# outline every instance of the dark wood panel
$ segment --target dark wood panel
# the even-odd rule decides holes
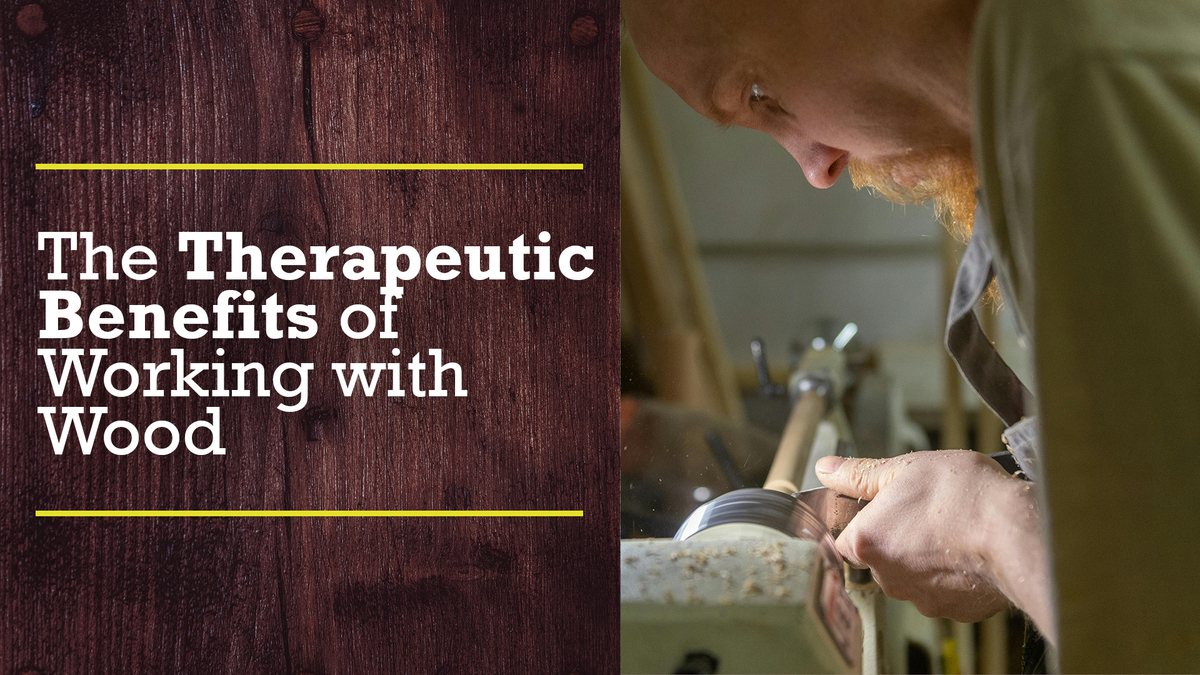
[[[77,672],[590,672],[615,670],[617,661],[618,3],[330,1],[306,8],[296,3],[178,2],[43,2],[44,31],[11,5],[0,20],[0,185],[5,242],[0,271],[4,299],[0,495],[0,672]],[[280,245],[501,245],[548,230],[554,244],[594,245],[596,274],[588,281],[436,281],[424,276],[406,284],[394,340],[350,340],[337,328],[340,309],[352,303],[379,305],[378,284],[335,281],[187,282],[187,258],[175,252],[179,231],[237,231],[268,254]],[[88,309],[98,304],[212,305],[227,287],[318,305],[321,333],[314,340],[38,340],[41,289],[75,289]],[[36,348],[108,347],[111,358],[136,363],[168,360],[170,348],[183,347],[192,361],[314,362],[308,407],[292,414],[275,409],[281,399],[54,397]],[[222,408],[225,457],[110,453],[54,455],[38,405],[106,405],[111,419],[192,421],[210,404]],[[583,519],[34,519],[34,509],[584,509]],[[34,172],[34,162],[583,162],[583,172]],[[393,345],[405,360],[420,349],[439,348],[467,369],[468,398],[345,398],[327,366],[333,361],[390,361]],[[38,230],[88,231],[118,251],[140,244],[156,250],[159,273],[146,282],[46,281],[51,259],[36,249]],[[320,15],[299,25],[294,20],[303,9]]]

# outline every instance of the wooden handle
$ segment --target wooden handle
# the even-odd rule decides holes
[[[791,412],[765,484],[764,488],[791,494],[798,491],[797,485],[802,483],[802,474],[806,468],[818,427],[825,415],[827,405],[825,396],[814,389],[803,393]]]

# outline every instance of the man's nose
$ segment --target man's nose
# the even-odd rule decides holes
[[[848,163],[850,157],[848,152],[830,147],[820,143],[810,143],[790,152],[800,165],[808,181],[815,187],[823,189],[832,186]]]

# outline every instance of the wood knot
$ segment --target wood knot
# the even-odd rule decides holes
[[[599,27],[596,19],[590,15],[584,15],[575,19],[570,26],[570,39],[575,46],[580,47],[590,46],[596,42],[599,34]]]
[[[337,419],[337,413],[336,409],[325,407],[316,407],[306,411],[303,417],[303,421],[308,442],[314,442],[324,440],[326,422]]]
[[[37,36],[44,32],[48,27],[42,7],[38,4],[32,3],[24,6],[18,11],[16,19],[18,27],[25,34],[31,36]]]
[[[323,33],[325,26],[324,20],[316,9],[310,7],[301,10],[294,16],[292,26],[293,36],[298,40],[304,43],[308,43],[314,41]]]
[[[285,210],[276,210],[265,214],[257,219],[257,228],[256,233],[264,232],[287,238],[298,238],[303,230],[303,220],[293,212]]]

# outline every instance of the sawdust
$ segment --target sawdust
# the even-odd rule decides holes
[[[626,564],[644,564],[668,559],[674,562],[674,570],[660,567],[650,567],[645,570],[646,576],[658,576],[675,573],[688,584],[685,590],[668,590],[663,592],[663,602],[670,604],[701,604],[714,601],[722,605],[736,604],[739,596],[744,600],[761,597],[782,601],[795,596],[796,574],[804,571],[802,567],[789,566],[787,557],[788,543],[783,541],[749,543],[744,547],[723,546],[719,548],[684,548],[669,553],[657,553],[641,558],[631,556],[625,559]],[[712,565],[717,559],[738,556],[739,552],[763,560],[744,575],[738,570],[722,569],[723,565]],[[702,594],[697,591],[697,587],[711,589]]]
[[[744,583],[741,590],[743,597],[753,596],[762,594],[762,588],[754,578],[747,578]]]
[[[703,549],[695,550],[687,549],[676,551],[671,553],[670,558],[673,561],[685,558],[691,558],[700,564],[704,564],[711,558],[720,558],[726,556],[735,556],[737,551],[727,546],[724,550],[710,549]]]
[[[765,561],[773,572],[775,581],[781,581],[788,573],[786,558],[784,554],[784,542],[780,541],[776,541],[765,544],[758,545],[751,548],[751,553],[760,557]]]

